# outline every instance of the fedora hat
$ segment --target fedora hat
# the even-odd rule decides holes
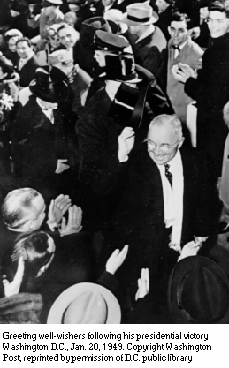
[[[89,49],[93,48],[95,35],[95,32],[99,30],[106,32],[111,33],[111,28],[107,20],[106,20],[102,17],[93,17],[82,22],[81,26],[80,39],[80,43],[84,48]]]
[[[119,324],[121,320],[121,314],[120,307],[117,300],[111,292],[100,285],[87,282],[79,283],[72,286],[63,292],[56,300],[50,310],[47,322],[49,324]]]
[[[170,309],[174,322],[180,324],[184,323],[221,324],[229,323],[229,282],[223,270],[213,261],[207,258],[199,256],[195,256],[193,257],[189,257],[179,262],[174,269],[170,277],[168,295]]]
[[[209,11],[214,11],[225,12],[226,10],[226,6],[225,1],[219,0],[214,0],[210,2],[209,3]]]
[[[28,9],[28,5],[27,2],[23,1],[19,1],[13,0],[11,3],[10,8],[12,11],[16,11],[20,13],[21,13],[27,10]]]
[[[46,7],[54,5],[56,6],[64,4],[63,3],[63,1],[61,0],[44,0],[42,4],[43,7]]]
[[[158,19],[158,14],[154,11],[150,5],[139,3],[134,3],[136,4],[131,4],[126,7],[126,13],[125,17],[120,21],[130,26],[147,25],[155,23]]]
[[[127,49],[130,45],[126,38],[123,36],[115,34],[105,32],[101,30],[97,30],[95,33],[94,44],[94,49],[97,50],[109,51],[117,54],[122,53],[124,49]]]
[[[136,83],[140,81],[136,72],[135,69],[134,57],[132,53],[125,50],[130,49],[130,45],[126,38],[120,35],[111,34],[101,31],[95,31],[94,50],[101,50],[110,53],[110,55],[105,54],[105,58],[104,77],[106,79],[124,81],[133,81]]]
[[[105,12],[103,16],[108,22],[111,27],[111,29],[112,33],[117,34],[125,34],[128,28],[128,26],[121,21],[125,18],[125,14],[120,11],[116,9],[109,9],[109,10]]]
[[[35,72],[35,79],[30,82],[29,87],[29,88],[32,93],[43,101],[52,103],[59,102],[68,98],[68,87],[65,81],[63,80],[53,81],[50,76],[49,72],[43,68],[38,68]]]

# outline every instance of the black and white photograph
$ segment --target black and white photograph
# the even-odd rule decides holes
[[[91,339],[91,350],[100,352],[101,362],[108,362],[109,351],[125,351],[116,361],[139,362],[138,367],[143,363],[163,362],[187,364],[193,362],[189,346],[195,346],[195,353],[201,350],[211,350],[210,339],[205,329],[195,330],[195,325],[220,325],[229,323],[229,0],[0,0],[0,309],[0,322],[3,331],[3,362],[17,364],[16,354],[11,360],[10,350],[17,350],[14,339],[21,339],[19,350],[34,339],[30,325],[49,325],[48,335],[44,339],[52,340],[53,362],[76,363],[71,352],[81,349],[80,341]],[[120,335],[117,328],[107,330],[110,334],[105,337],[104,330],[91,329],[91,335],[82,328],[73,330],[80,336],[68,341],[67,356],[63,356],[61,341],[57,344],[51,324],[144,325],[131,330],[127,325]],[[14,338],[8,324],[20,325]],[[173,325],[184,325],[180,333]],[[163,336],[166,327],[168,336]]]

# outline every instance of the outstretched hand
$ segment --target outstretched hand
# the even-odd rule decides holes
[[[9,282],[9,281],[5,279],[3,280],[4,292],[4,296],[6,297],[10,297],[19,293],[20,285],[21,285],[24,274],[24,270],[25,268],[23,256],[20,256],[18,262],[18,268],[16,273],[12,282]]]
[[[136,302],[139,298],[144,298],[149,292],[149,269],[147,268],[142,268],[141,271],[141,276],[138,280],[138,288],[137,292],[135,296],[135,297]]]
[[[69,235],[73,233],[79,233],[82,228],[81,224],[82,218],[82,212],[81,208],[76,206],[77,205],[73,205],[73,206],[68,208],[68,219],[67,224],[64,216],[62,219],[61,226],[59,230],[60,234],[60,236],[64,236]]]
[[[106,271],[114,275],[118,269],[123,263],[126,258],[127,253],[128,249],[128,245],[125,245],[121,251],[117,249],[112,253],[106,264]]]
[[[179,261],[186,258],[191,256],[195,256],[198,252],[201,247],[202,243],[194,241],[192,241],[183,246],[180,252]]]
[[[55,200],[51,200],[49,207],[48,224],[51,230],[58,226],[64,215],[71,205],[71,200],[68,195],[66,195],[60,194]]]

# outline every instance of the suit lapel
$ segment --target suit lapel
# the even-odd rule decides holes
[[[152,224],[155,228],[157,235],[157,236],[161,236],[161,232],[164,228],[164,199],[162,182],[159,170],[156,165],[153,161],[149,156],[147,151],[146,165],[147,163],[147,181],[149,184],[149,202],[148,204],[150,209],[150,216],[152,216],[153,222],[153,224]]]

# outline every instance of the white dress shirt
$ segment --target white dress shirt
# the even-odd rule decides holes
[[[172,227],[172,234],[171,243],[178,247],[180,246],[181,232],[182,228],[183,216],[183,196],[184,188],[183,167],[179,150],[170,162],[167,163],[170,165],[169,171],[172,173],[173,182],[172,187],[165,175],[165,165],[157,165],[161,176],[163,189],[164,199],[164,222],[166,228]]]

